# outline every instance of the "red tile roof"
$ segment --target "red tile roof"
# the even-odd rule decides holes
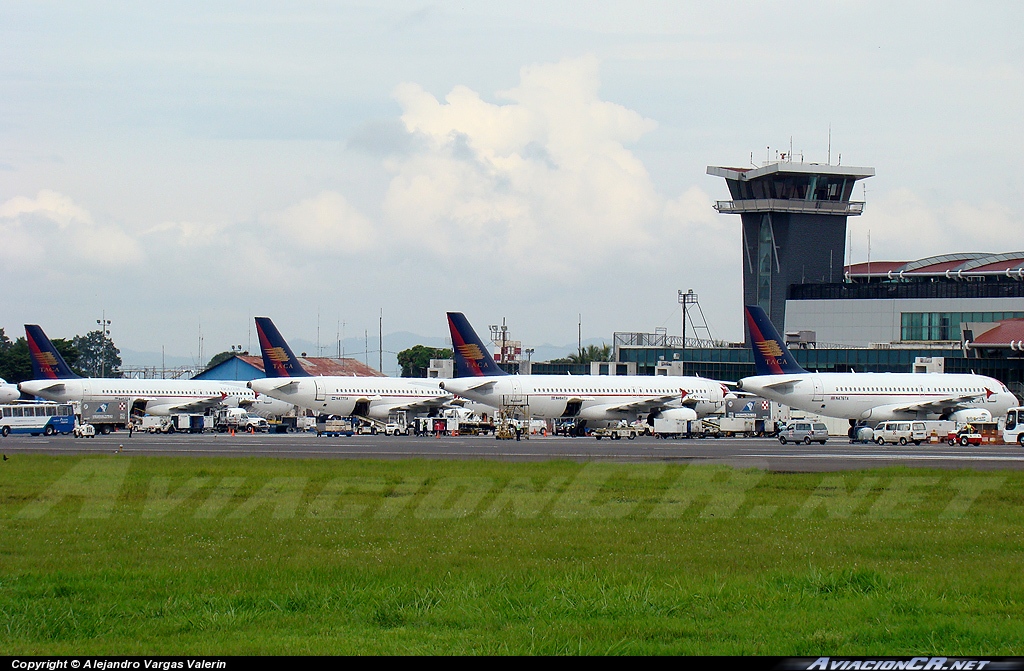
[[[345,358],[307,357],[297,357],[304,369],[312,375],[317,376],[344,376],[367,377],[384,377],[384,374],[355,359]],[[265,372],[263,360],[261,356],[238,355],[239,359]]]
[[[845,272],[858,275],[868,273],[869,267],[873,275],[897,270],[906,265],[906,261],[876,261],[871,263],[861,262],[849,265],[845,268]]]
[[[974,341],[975,345],[994,344],[1007,344],[1014,341],[1024,341],[1024,319],[1003,320],[995,327],[978,336]]]

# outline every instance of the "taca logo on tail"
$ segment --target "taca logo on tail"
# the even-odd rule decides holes
[[[26,335],[34,379],[68,379],[80,377],[72,371],[49,339],[38,325],[25,325]]]
[[[462,312],[448,312],[447,316],[452,339],[456,368],[455,373],[456,377],[474,377],[507,375],[488,353],[485,346],[471,326]]]
[[[808,372],[799,365],[784,345],[779,334],[762,308],[758,306],[746,306],[746,317],[751,339],[757,375],[773,375],[798,373]]]
[[[255,322],[265,368],[266,377],[305,377],[309,375],[301,365],[270,318],[262,317],[256,317]]]

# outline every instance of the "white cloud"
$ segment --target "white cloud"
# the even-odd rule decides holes
[[[598,59],[584,58],[522,68],[519,85],[496,95],[504,104],[488,103],[476,92],[463,86],[455,87],[441,102],[415,84],[403,84],[395,90],[406,129],[420,139],[418,152],[386,163],[394,175],[383,205],[385,223],[403,238],[444,258],[500,259],[515,263],[529,263],[532,273],[565,279],[577,276],[581,269],[571,259],[586,256],[591,265],[618,251],[652,245],[651,224],[661,216],[662,199],[654,190],[644,165],[624,146],[654,129],[657,124],[626,107],[599,99]]]
[[[1019,225],[1013,219],[1009,208],[1001,204],[991,203],[975,204],[957,201],[945,206],[936,206],[909,189],[896,189],[872,199],[867,205],[864,216],[850,219],[852,261],[857,262],[866,260],[868,232],[871,240],[871,258],[879,260],[912,260],[943,254],[974,251],[1000,253],[1020,250]]]
[[[115,224],[97,223],[89,212],[77,204],[69,197],[51,190],[40,190],[35,198],[19,196],[0,204],[0,257],[7,267],[20,269],[37,268],[41,264],[54,271],[65,271],[82,267],[117,267],[135,264],[143,259],[143,252],[136,240]]]
[[[284,240],[310,251],[321,253],[359,254],[370,248],[377,239],[373,223],[348,202],[346,198],[337,192],[325,191],[312,198],[306,199],[282,211],[268,215],[264,219],[269,228],[266,232],[272,235],[272,239]]]
[[[145,231],[142,239],[152,258],[145,281],[152,283],[151,291],[161,291],[159,287],[164,278],[174,277],[173,285],[176,292],[201,293],[214,288],[225,288],[245,293],[280,294],[323,285],[324,274],[337,257],[347,257],[346,267],[360,263],[360,258],[376,243],[377,233],[371,220],[362,214],[337,192],[324,191],[280,210],[256,215],[251,219],[226,222],[178,221],[164,222]]]

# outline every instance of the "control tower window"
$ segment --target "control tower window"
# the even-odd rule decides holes
[[[816,200],[841,201],[845,193],[846,179],[842,177],[819,176],[817,179],[812,199]]]

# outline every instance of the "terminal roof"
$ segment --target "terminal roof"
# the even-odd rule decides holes
[[[996,326],[978,335],[973,342],[974,347],[983,347],[987,345],[1003,345],[1016,342],[1024,344],[1024,319],[1013,319],[1011,320],[1004,320],[996,323]]]
[[[862,262],[846,266],[845,271],[847,277],[853,279],[864,279],[877,278],[892,279],[941,276],[953,279],[958,279],[969,276],[994,275],[1003,275],[1012,279],[1024,279],[1024,252],[1015,252],[995,254],[975,252],[971,253],[964,252],[929,257],[914,261],[886,261]]]

